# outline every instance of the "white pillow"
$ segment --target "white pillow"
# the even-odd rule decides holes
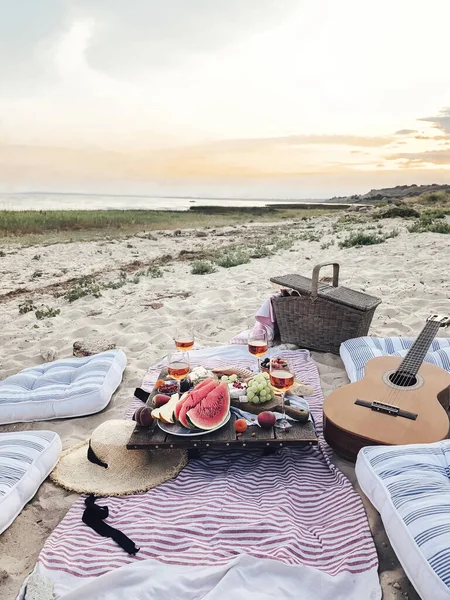
[[[416,444],[390,447],[382,446],[364,448],[359,452],[355,468],[358,481],[362,490],[380,514],[387,534],[394,550],[405,572],[422,600],[450,600],[450,440],[445,440],[431,444]]]
[[[111,350],[99,354],[82,358],[69,358],[26,369],[0,382],[0,424],[37,421],[89,415],[100,411],[107,405],[122,379],[122,375],[126,365],[126,356],[122,350]]]
[[[0,433],[0,534],[13,522],[24,506],[35,494],[41,484],[52,470],[58,461],[62,447],[60,438],[55,432],[47,431],[25,431],[27,432]]]
[[[342,343],[340,347],[340,355],[343,361],[348,376],[351,382],[357,381],[363,377],[366,363],[372,358],[380,356],[391,356],[404,357],[414,342],[416,338],[409,338],[395,337],[389,338],[361,337],[348,340]],[[450,372],[450,338],[435,338],[432,343],[424,361],[440,367]]]

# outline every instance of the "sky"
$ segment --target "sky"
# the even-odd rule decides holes
[[[375,2],[349,0],[151,0],[0,0],[0,191],[24,191],[28,190],[212,194],[284,197],[321,197],[364,192],[377,187],[410,183],[450,183],[450,83],[448,35],[449,0],[379,0]]]

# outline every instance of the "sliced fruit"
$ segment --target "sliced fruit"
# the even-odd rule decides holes
[[[179,394],[175,394],[171,397],[170,401],[163,405],[160,409],[159,417],[162,422],[170,424],[174,422],[172,416],[173,418],[173,411],[175,407],[179,400]]]
[[[156,408],[151,411],[151,416],[155,419],[159,419],[160,417],[160,412],[162,407],[158,407],[160,408]]]
[[[179,411],[178,418],[179,422],[186,428],[192,428],[186,418],[186,413],[194,407],[214,389],[219,386],[219,382],[209,379],[196,386],[189,394],[187,399],[183,403]]]
[[[208,430],[218,428],[227,418],[230,408],[230,397],[227,383],[223,382],[213,390],[209,392],[207,396],[199,401],[194,407],[187,411],[186,416],[187,421],[194,427],[204,430]]]
[[[180,398],[173,408],[172,417],[173,422],[177,422],[180,409],[184,402],[187,398],[189,394],[187,393],[189,392],[185,392]]]

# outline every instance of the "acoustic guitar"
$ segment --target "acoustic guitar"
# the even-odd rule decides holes
[[[448,412],[450,395],[450,373],[439,367],[423,362],[428,350],[440,327],[450,325],[450,317],[433,315],[428,318],[423,329],[404,359],[396,357],[375,357],[367,362],[364,376],[361,380],[342,387],[331,393],[324,402],[324,435],[327,442],[337,453],[348,460],[355,461],[358,452],[362,447],[370,445],[395,445],[436,442],[447,437],[449,430]]]

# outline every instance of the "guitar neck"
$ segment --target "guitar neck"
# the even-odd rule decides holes
[[[407,373],[413,376],[416,375],[425,357],[432,342],[436,336],[440,326],[440,322],[428,321],[399,367],[398,371]]]

